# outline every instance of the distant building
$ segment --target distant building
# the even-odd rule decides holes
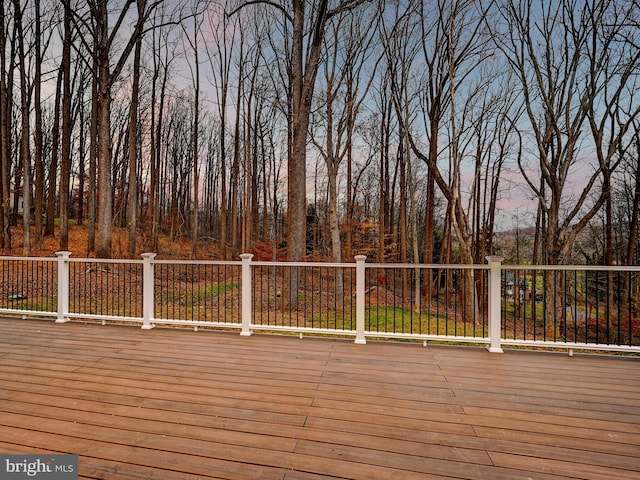
[[[505,297],[509,299],[518,299],[522,301],[528,298],[528,287],[526,278],[520,278],[515,274],[509,271],[503,271],[502,276],[503,292]]]
[[[10,208],[13,209],[15,199],[17,198],[17,214],[21,216],[23,212],[24,200],[21,188],[16,189],[13,181],[10,181]]]

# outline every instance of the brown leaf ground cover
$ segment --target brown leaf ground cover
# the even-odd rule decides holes
[[[158,258],[191,259],[192,247],[190,239],[182,237],[172,241],[169,237],[163,236],[159,242]],[[87,225],[70,225],[68,246],[67,250],[71,252],[74,257],[93,257],[94,255],[88,252],[88,243],[89,229]],[[31,234],[31,250],[29,256],[42,257],[55,255],[55,252],[61,251],[59,233],[59,227],[56,226],[55,236],[47,236],[43,238],[42,244],[39,248],[35,245],[33,230]],[[24,238],[22,224],[11,228],[11,248],[0,248],[0,256],[24,256]],[[128,233],[126,229],[114,227],[112,241],[112,258],[129,258],[128,251]],[[217,244],[210,241],[199,241],[196,258],[201,259],[219,259]],[[147,250],[139,245],[137,248],[138,256]]]

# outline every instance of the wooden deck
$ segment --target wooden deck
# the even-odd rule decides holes
[[[640,359],[523,352],[492,354],[483,349],[371,342],[363,346],[348,340],[257,335],[242,338],[236,333],[163,329],[144,331],[135,327],[54,323],[50,321],[0,319],[0,453],[70,453],[79,455],[79,478],[122,479],[382,479],[636,479],[640,479]]]

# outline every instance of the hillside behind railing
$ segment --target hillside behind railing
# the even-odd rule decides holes
[[[355,263],[304,262],[300,263],[252,261],[252,254],[241,255],[241,261],[211,261],[157,260],[154,253],[143,254],[141,260],[106,260],[71,257],[70,252],[58,252],[55,258],[0,257],[0,314],[26,317],[50,317],[58,321],[130,322],[146,329],[161,325],[237,329],[242,336],[258,331],[350,336],[359,344],[375,338],[486,344],[491,351],[499,352],[504,345],[553,347],[615,351],[640,352],[640,267],[556,266],[523,266],[503,265],[498,257],[489,257],[487,265],[369,264],[364,256],[358,256]]]

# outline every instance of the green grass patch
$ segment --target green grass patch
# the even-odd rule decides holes
[[[68,220],[68,224],[71,225],[75,225],[77,224],[77,220],[72,218],[69,218]],[[55,217],[54,219],[54,223],[57,227],[58,226],[61,224],[61,221],[59,217]]]
[[[533,303],[529,301],[525,303],[507,302],[503,302],[502,309],[504,315],[512,317],[515,316],[521,318],[523,315],[527,318],[531,318],[535,315],[536,318],[541,318],[544,314],[544,305],[541,303]]]
[[[474,333],[474,326],[472,322],[465,322],[461,319],[455,320],[454,318],[428,312],[418,312],[402,307],[390,307],[381,306],[377,307],[370,307],[365,310],[365,330],[375,332],[399,333],[429,335],[464,336],[471,336],[480,334],[477,329]]]
[[[240,287],[239,281],[234,283],[226,283],[209,285],[201,289],[195,289],[191,291],[183,292],[178,295],[173,297],[173,301],[178,301],[181,307],[189,307],[215,298]]]
[[[47,298],[27,298],[23,299],[16,299],[11,302],[18,303],[20,304],[15,306],[11,306],[8,308],[17,308],[21,310],[27,310],[45,312],[53,312],[57,311],[57,302]]]
[[[307,316],[303,326],[309,328],[318,328],[332,330],[356,330],[356,321],[354,316],[347,312],[325,312]]]

